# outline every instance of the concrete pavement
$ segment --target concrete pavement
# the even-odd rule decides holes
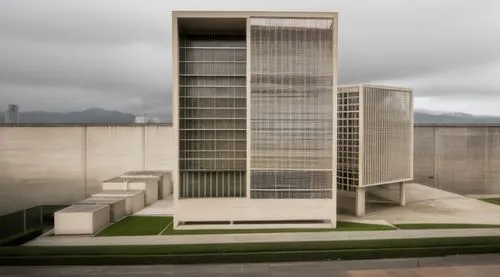
[[[464,277],[468,276],[481,277],[497,277],[500,270],[500,254],[488,254],[484,255],[470,255],[427,258],[389,259],[382,260],[338,261],[279,263],[233,264],[185,265],[156,265],[134,266],[82,266],[0,267],[0,276],[18,277],[23,276],[70,276],[74,277],[93,276],[104,276],[157,277],[162,276],[193,277],[197,276],[214,277],[237,276],[235,277],[274,276],[301,277],[306,276],[338,276],[342,277],[379,276],[433,276]]]
[[[400,206],[396,204],[380,203],[380,201],[370,201],[374,198],[367,195],[367,214],[359,218],[348,214],[342,215],[338,215],[338,220],[376,220],[385,221],[391,224],[426,223],[456,223],[479,224],[500,224],[500,205],[496,205],[468,197],[434,188],[415,183],[411,183],[406,185],[406,198],[407,202],[406,206]],[[399,189],[395,186],[381,186],[368,189],[368,194],[377,194],[377,200],[382,195],[386,198],[395,202],[399,199]],[[339,194],[338,203],[339,207],[347,211],[349,207],[354,208],[354,198],[345,197]]]
[[[288,233],[270,233],[248,234],[224,234],[202,235],[142,236],[101,237],[79,236],[42,236],[23,245],[30,246],[76,246],[83,245],[87,246],[92,245],[159,245],[182,244],[206,244],[229,243],[283,242],[312,241],[336,241],[359,240],[390,239],[415,238],[450,237],[469,237],[492,236],[500,236],[500,228],[487,228],[483,229],[443,229],[421,230],[400,230],[378,231],[348,231],[326,232]]]

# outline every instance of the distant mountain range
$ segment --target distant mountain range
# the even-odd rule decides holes
[[[108,123],[112,124],[127,123],[134,123],[135,115],[116,111],[110,111],[98,108],[92,108],[77,112],[70,112],[66,113],[41,111],[25,112],[20,112],[20,119],[21,123]],[[4,123],[5,112],[0,114],[0,122]]]
[[[119,124],[134,123],[135,115],[133,114],[106,110],[99,108],[92,108],[77,112],[64,113],[39,111],[23,112],[19,115],[22,123],[100,123]],[[500,123],[500,116],[480,116],[463,113],[449,113],[421,110],[416,110],[414,114],[414,119],[415,123]],[[162,115],[152,115],[159,118],[163,122],[170,122],[172,117],[168,114]],[[0,123],[4,122],[5,112],[0,112]]]
[[[485,116],[475,115],[464,113],[443,113],[430,111],[426,111],[416,110],[414,113],[414,122],[417,123],[468,123],[472,124],[489,123],[500,123],[500,116]]]

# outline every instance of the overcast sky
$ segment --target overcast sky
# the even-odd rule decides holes
[[[179,1],[127,0],[0,0],[0,110],[4,110],[8,103],[17,103],[23,111],[34,110],[73,111],[93,107],[98,107],[136,113],[170,113],[171,98],[171,10],[268,10],[301,11],[338,11],[340,19],[339,27],[340,79],[341,84],[365,82],[407,86],[415,89],[415,108],[496,115],[500,115],[500,1],[492,0],[463,1],[383,0],[292,0],[287,1],[267,0],[183,0]]]

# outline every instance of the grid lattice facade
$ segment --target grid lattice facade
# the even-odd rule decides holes
[[[246,59],[246,44],[244,36],[224,35],[208,35],[186,35],[180,37],[179,60],[179,141],[180,197],[185,198],[228,197],[244,197],[246,193]]]
[[[347,191],[355,191],[355,187],[359,185],[359,168],[360,156],[359,147],[360,139],[359,119],[360,113],[359,109],[360,105],[360,93],[358,87],[348,87],[343,89],[339,89],[337,96],[338,113],[337,116],[338,127],[337,142],[337,189]]]
[[[338,107],[337,186],[339,190],[350,191],[355,191],[357,186],[369,186],[413,180],[413,149],[413,102],[412,93],[410,89],[382,86],[356,85],[354,86],[340,86],[338,92]]]

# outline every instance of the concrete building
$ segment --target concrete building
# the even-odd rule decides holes
[[[336,143],[336,112],[335,99],[337,83],[337,13],[227,12],[173,12],[173,122],[177,163],[174,172],[175,228],[192,224],[207,227],[216,224],[220,227],[253,226],[258,223],[293,223],[297,226],[311,226],[304,223],[321,222],[326,227],[336,226],[336,159],[335,155]]]
[[[405,202],[404,182],[413,180],[413,97],[411,89],[376,85],[361,84],[363,85],[353,85],[339,86],[337,97],[338,101],[337,166],[337,186],[340,191],[355,192],[356,205],[355,209],[356,215],[361,216],[365,214],[365,197],[367,188],[381,185],[398,184],[400,192],[399,203],[404,206]]]
[[[7,111],[5,113],[5,123],[10,124],[20,123],[19,109],[18,105],[9,104],[8,107]]]

